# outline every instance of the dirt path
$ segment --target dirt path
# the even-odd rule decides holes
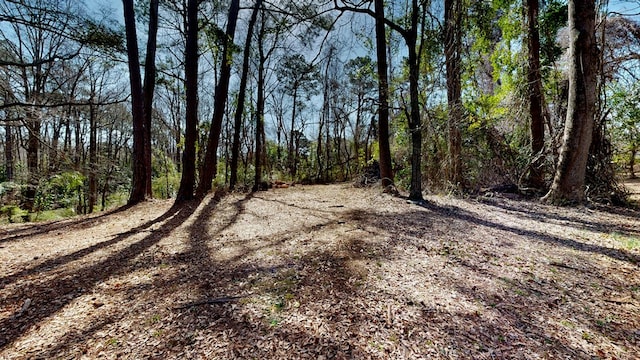
[[[346,184],[269,190],[252,195],[234,194],[175,209],[167,201],[152,201],[125,211],[55,223],[0,227],[0,359],[42,358],[219,359],[259,358],[360,359],[481,359],[512,358],[635,359],[640,351],[640,214],[632,211],[611,209],[562,209],[496,197],[464,200],[432,196],[421,206],[371,190],[356,189]]]

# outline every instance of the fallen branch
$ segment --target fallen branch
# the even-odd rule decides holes
[[[246,297],[248,295],[242,295],[238,296],[222,297],[219,298],[209,299],[201,301],[190,303],[188,303],[178,307],[175,307],[176,310],[189,308],[192,307],[204,305],[218,304],[222,304],[230,302],[236,301],[239,299]]]
[[[559,262],[550,262],[549,265],[562,268],[568,269],[581,272],[590,272],[587,270],[581,269],[567,265],[563,263]]]

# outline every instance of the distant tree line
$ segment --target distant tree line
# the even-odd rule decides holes
[[[258,190],[262,184],[278,179],[305,183],[352,181],[375,167],[380,184],[407,190],[411,199],[421,200],[425,191],[475,192],[498,185],[511,185],[521,192],[558,204],[581,203],[588,199],[624,203],[624,192],[617,183],[618,174],[633,176],[639,141],[638,93],[640,25],[609,2],[515,0],[470,2],[459,0],[394,2],[335,0],[276,1],[258,0],[185,0],[122,1],[123,14],[90,10],[82,2],[66,0],[4,0],[0,5],[0,149],[5,163],[0,174],[3,211],[18,208],[31,214],[63,207],[86,213],[127,202],[131,205],[150,197],[174,197],[179,201],[187,201],[220,187]]]

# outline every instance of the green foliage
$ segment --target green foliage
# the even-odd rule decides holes
[[[625,249],[630,250],[635,250],[640,249],[640,237],[631,235],[623,234],[616,232],[614,232],[609,235],[614,239],[617,240]]]
[[[540,50],[540,57],[543,73],[562,55],[562,49],[556,41],[558,31],[567,25],[568,19],[568,9],[566,1],[550,0],[541,9],[539,20],[539,27],[541,47]]]
[[[640,148],[640,107],[638,104],[638,98],[640,98],[640,86],[636,83],[630,88],[618,83],[612,85],[611,106],[612,130],[614,143],[618,154],[625,154],[634,149]]]
[[[165,152],[160,149],[154,149],[152,156],[152,191],[155,197],[165,199],[175,197],[179,188],[181,177],[181,173],[178,172],[173,161]]]
[[[86,45],[99,49],[108,50],[112,49],[121,52],[126,51],[124,43],[124,35],[122,30],[115,30],[113,26],[109,26],[105,24],[96,22],[90,19],[85,19],[80,36],[80,42]]]
[[[84,184],[85,178],[82,174],[76,171],[69,171],[54,175],[40,183],[36,195],[34,209],[37,211],[49,210],[61,208],[74,208],[78,202],[78,196],[82,193]]]
[[[6,217],[8,223],[25,222],[23,221],[28,220],[28,212],[22,209],[16,205],[6,205],[1,207],[0,208],[0,216]]]

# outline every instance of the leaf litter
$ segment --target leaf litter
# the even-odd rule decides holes
[[[501,359],[514,358],[635,359],[640,351],[640,225],[639,212],[606,207],[584,208],[557,208],[533,202],[496,197],[462,199],[428,195],[426,203],[414,204],[374,189],[359,189],[344,185],[298,186],[249,194],[232,193],[174,207],[170,201],[152,200],[125,210],[36,225],[3,226],[0,237],[0,359],[98,358],[109,359],[257,358],[272,359]]]

